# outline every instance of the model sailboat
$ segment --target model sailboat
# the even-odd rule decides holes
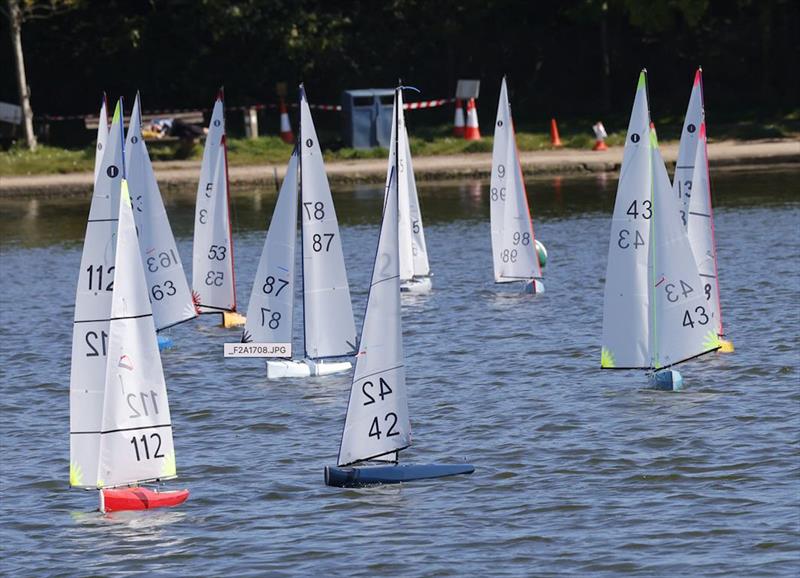
[[[431,277],[421,213],[410,151],[410,147],[403,109],[402,94],[398,94],[399,102],[394,102],[399,120],[396,127],[393,122],[392,134],[390,147],[389,164],[387,172],[387,188],[389,178],[395,168],[393,160],[397,154],[399,198],[399,239],[401,292],[420,294],[427,293],[432,289]]]
[[[229,211],[229,188],[227,166],[227,154],[222,90],[220,90],[214,105],[206,139],[197,194],[193,251],[193,268],[192,285],[195,301],[201,314],[213,313],[222,314],[224,327],[243,325],[245,320],[236,310],[236,302],[233,249]]]
[[[304,89],[300,86],[300,109],[301,117],[298,146],[290,160],[261,256],[248,308],[247,320],[242,340],[246,342],[273,343],[291,343],[293,326],[295,242],[297,227],[298,197],[301,203],[303,328],[304,356],[301,360],[267,360],[267,378],[318,376],[346,371],[352,367],[351,361],[341,359],[355,354],[355,327],[338,223],[318,141]]]
[[[539,293],[544,292],[539,252],[535,238],[516,142],[515,134],[505,78],[502,79],[501,88],[494,134],[490,196],[490,214],[494,275],[496,283],[523,282],[524,292]]]
[[[134,214],[148,288],[156,330],[160,331],[196,317],[197,313],[187,281],[174,237],[169,222],[141,129],[141,115],[140,98],[137,94],[132,111],[125,148],[125,163],[129,186],[133,193]],[[164,335],[158,335],[159,348],[171,347],[173,339]]]
[[[714,313],[707,308],[696,262],[680,217],[679,200],[673,193],[650,119],[647,97],[646,72],[641,72],[628,130],[612,222],[604,299],[603,336],[601,363],[602,368],[650,370],[650,384],[662,389],[679,390],[682,386],[682,375],[670,368],[679,363],[718,349],[720,345],[714,326]]]
[[[175,463],[166,393],[130,200],[124,176],[125,172],[123,147],[122,106],[120,101],[116,108],[91,205],[76,299],[70,390],[70,486],[100,490],[100,510],[104,512],[128,509],[143,509],[179,503],[186,499],[188,491],[161,493],[131,485],[175,476]]]
[[[389,174],[378,247],[373,272],[342,438],[339,451],[338,467],[325,467],[325,481],[329,486],[354,487],[384,483],[392,483],[470,473],[475,469],[470,465],[425,465],[401,466],[397,465],[399,452],[411,445],[411,431],[406,392],[404,357],[402,339],[400,291],[400,264],[398,215],[399,195],[398,179],[399,169],[399,155],[394,154],[394,170]],[[397,129],[399,122],[398,106],[395,106],[394,124]],[[396,130],[395,134],[395,151],[399,150]],[[398,86],[395,102],[400,103]]]
[[[721,338],[724,334],[723,329],[717,268],[716,247],[714,235],[714,225],[707,151],[707,143],[702,79],[702,69],[697,69],[683,127],[673,183],[673,191],[679,200],[681,218],[688,231],[690,243],[698,265],[708,308],[715,314],[716,331],[720,337],[721,352],[732,352],[734,348],[731,342]]]

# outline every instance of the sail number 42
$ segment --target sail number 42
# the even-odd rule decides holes
[[[377,392],[375,382],[369,380],[362,383],[362,392],[367,400],[362,404],[365,406],[375,404],[377,401],[375,396],[379,397],[381,402],[387,396],[393,393],[392,389],[385,379],[382,377],[378,379]],[[388,412],[383,417],[383,423],[389,427],[385,432],[385,437],[399,436],[399,432],[395,430],[398,418],[395,412]],[[379,441],[384,433],[381,429],[381,423],[378,416],[374,416],[368,433],[369,437],[376,437]]]

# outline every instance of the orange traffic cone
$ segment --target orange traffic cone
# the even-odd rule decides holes
[[[479,129],[477,113],[474,98],[470,98],[467,105],[466,124],[464,135],[465,140],[480,140],[481,137]]]
[[[603,151],[608,150],[607,146],[604,141],[608,136],[601,121],[593,125],[592,128],[596,138],[596,142],[592,149],[594,151]]]
[[[550,134],[551,140],[551,145],[554,147],[563,147],[562,142],[561,142],[557,125],[555,118],[551,118]]]
[[[465,127],[465,122],[463,106],[462,100],[457,98],[455,105],[455,114],[453,130],[453,136],[458,137],[464,137]]]
[[[295,139],[292,131],[288,114],[283,97],[280,100],[280,137],[285,143],[291,144],[295,142]]]

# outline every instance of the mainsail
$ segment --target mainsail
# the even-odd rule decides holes
[[[176,471],[169,406],[142,260],[138,243],[127,182],[123,180],[121,187],[121,202],[119,206],[119,222],[116,252],[116,273],[112,301],[105,386],[99,447],[99,462],[97,470],[97,487],[112,487],[174,477]]]
[[[650,221],[653,216],[652,185],[652,164],[649,109],[647,99],[646,76],[643,70],[639,77],[634,103],[627,132],[611,228],[605,286],[601,364],[605,368],[650,368],[649,325],[648,257],[650,250]]]
[[[398,230],[398,182],[396,169],[390,174],[385,200],[379,243],[375,261],[348,406],[347,414],[338,459],[339,466],[386,456],[396,459],[396,452],[411,445],[411,431],[406,393],[401,320],[399,247]],[[395,154],[395,169],[399,163]]]
[[[305,353],[308,358],[315,359],[352,355],[355,350],[355,327],[338,223],[325,170],[321,151],[305,93],[301,85],[300,94],[300,111],[301,115],[299,144],[300,148],[302,251],[303,260]]]
[[[699,131],[699,139],[694,164],[694,172],[692,177],[693,191],[689,205],[688,218],[688,236],[697,264],[707,308],[712,319],[712,324],[718,335],[724,335],[723,329],[718,278],[711,191],[708,164],[705,123],[701,123]]]
[[[408,281],[415,277],[422,277],[430,275],[430,270],[419,202],[412,162],[408,135],[404,117],[402,94],[398,94],[394,105],[397,122],[392,124],[387,185],[392,172],[397,170],[398,191],[400,275],[402,281]]]
[[[258,266],[247,312],[247,321],[244,328],[243,341],[251,341],[269,343],[290,343],[292,339],[294,294],[295,282],[295,247],[297,228],[298,182],[298,156],[296,150],[291,156],[266,237]]]
[[[193,269],[192,286],[200,311],[204,313],[236,310],[235,284],[233,262],[233,250],[229,212],[229,195],[223,104],[221,92],[215,103],[207,134],[197,194],[193,251]]]
[[[74,487],[96,488],[100,435],[105,387],[105,379],[115,266],[115,256],[121,182],[123,175],[123,126],[122,99],[116,106],[94,188],[86,231],[76,295],[70,378],[70,485]]]
[[[702,70],[698,69],[695,75],[694,82],[688,105],[680,140],[678,155],[672,186],[675,196],[680,200],[679,209],[684,227],[688,226],[688,214],[690,200],[694,190],[693,185],[696,155],[699,141],[699,128],[704,122],[704,110],[702,88]]]
[[[526,191],[521,169],[505,79],[502,82],[496,122],[490,195],[490,214],[495,280],[500,283],[538,278],[543,277],[535,247],[535,240]]]
[[[137,93],[130,121],[125,149],[127,181],[132,192],[133,212],[138,234],[138,240],[145,265],[145,273],[156,329],[160,330],[193,318],[197,315],[175,240],[172,232],[141,129],[141,113],[140,98]]]

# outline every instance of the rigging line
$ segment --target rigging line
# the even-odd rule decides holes
[[[150,429],[159,429],[172,426],[171,422],[166,424],[162,424],[146,426],[139,426],[109,430],[89,431],[82,431],[70,432],[70,435],[100,435],[130,431]]]
[[[128,316],[114,317],[102,319],[76,320],[74,320],[73,324],[88,323],[100,323],[109,322],[115,320],[137,319],[141,318],[152,317],[152,313],[148,313],[150,314],[145,314],[133,316]]]
[[[376,459],[376,458],[390,454],[394,452],[399,452],[410,447],[411,443],[404,446],[378,454],[343,464],[338,464],[338,467],[346,467],[354,464]],[[399,463],[399,456],[398,459],[395,463]]]
[[[393,367],[380,370],[363,376],[355,377],[353,381],[356,382],[369,378],[373,376],[385,373],[399,369],[404,367],[404,364],[400,364],[400,365]]]

